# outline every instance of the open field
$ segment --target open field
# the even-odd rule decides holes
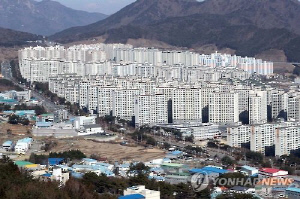
[[[28,135],[28,132],[31,132],[32,127],[31,125],[25,126],[18,124],[19,125],[14,125],[7,123],[1,123],[0,126],[0,134],[7,134],[7,130],[10,129],[13,136],[14,135],[24,135],[30,136],[30,134]]]
[[[111,161],[118,160],[127,160],[144,161],[148,161],[153,159],[165,157],[165,153],[163,150],[155,149],[145,149],[139,146],[135,147],[123,146],[119,144],[105,143],[101,143],[88,140],[78,139],[64,139],[62,140],[57,140],[57,146],[51,149],[52,152],[56,152],[65,151],[73,149],[74,150],[79,149],[89,157],[92,153],[93,154],[97,155],[103,158],[106,158]]]
[[[56,139],[52,137],[47,138],[43,137],[34,137],[37,143],[41,143],[49,141],[53,141],[57,143],[55,147],[50,150],[53,152],[59,152],[78,149],[79,150],[86,154],[87,157],[90,157],[90,155],[94,154],[102,158],[106,158],[110,161],[119,161],[124,160],[133,161],[148,161],[154,159],[166,157],[165,156],[166,153],[162,150],[153,148],[154,149],[146,149],[141,146],[123,146],[118,143],[109,143],[97,142],[90,140],[86,140],[82,137]],[[0,126],[0,144],[7,140],[12,140],[15,142],[19,139],[23,138],[27,136],[32,136],[27,132],[31,130],[31,126],[13,125],[6,123],[2,123]],[[11,135],[7,134],[7,129],[13,130]],[[25,156],[22,156],[23,159],[29,157],[30,153]],[[121,141],[121,139],[118,140]]]

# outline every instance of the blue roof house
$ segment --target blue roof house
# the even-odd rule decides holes
[[[143,195],[139,194],[130,194],[132,195],[121,196],[117,199],[145,199],[145,197]]]

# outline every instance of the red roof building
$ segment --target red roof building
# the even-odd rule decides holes
[[[262,177],[286,177],[288,175],[288,171],[272,168],[263,168],[259,170],[259,176]]]

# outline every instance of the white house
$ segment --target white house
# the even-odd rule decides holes
[[[156,191],[147,189],[146,190],[145,185],[140,185],[136,186],[130,187],[125,190],[124,191],[124,196],[134,194],[140,194],[144,196],[145,198],[146,199],[160,199],[160,191]]]
[[[79,131],[78,132],[78,136],[90,135],[104,133],[104,131],[100,125],[96,124],[92,124],[90,125],[86,125],[82,126],[85,128]]]

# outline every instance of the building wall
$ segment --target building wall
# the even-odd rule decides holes
[[[230,92],[212,92],[214,93],[210,93],[209,112],[209,122],[216,123],[220,123],[237,122],[239,121],[238,104],[238,93]]]

